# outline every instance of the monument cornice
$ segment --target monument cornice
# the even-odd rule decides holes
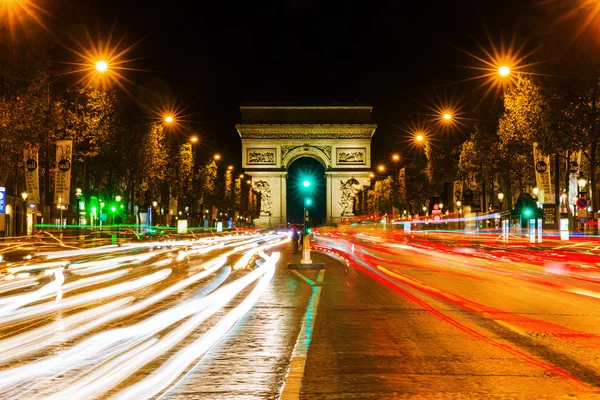
[[[241,139],[344,139],[371,139],[377,128],[377,124],[239,124],[235,126]]]

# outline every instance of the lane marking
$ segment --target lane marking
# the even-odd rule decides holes
[[[312,291],[307,307],[300,332],[297,339],[293,352],[285,382],[281,391],[280,400],[298,400],[300,394],[302,381],[305,371],[307,353],[312,339],[317,313],[320,296],[322,288],[320,285],[324,280],[325,270],[319,270],[315,282],[311,285]],[[311,280],[305,278],[307,282]],[[303,276],[298,272],[297,275]]]
[[[291,272],[292,272],[298,276],[301,279],[308,283],[309,285],[314,286],[315,284],[315,282],[304,275],[295,270],[291,270]]]

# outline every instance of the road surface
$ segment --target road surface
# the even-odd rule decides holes
[[[298,263],[301,254],[293,254],[286,235],[248,235],[67,250],[51,249],[44,258],[2,264],[0,287],[0,398],[243,399],[600,399],[600,264],[597,247],[590,243],[580,246],[546,245],[539,247],[519,243],[509,246],[486,240],[473,241],[454,235],[406,235],[382,231],[355,233],[329,231],[317,236],[312,259],[325,264],[325,270],[288,270],[287,263]]]

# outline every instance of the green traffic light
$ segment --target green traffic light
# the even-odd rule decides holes
[[[312,204],[312,200],[310,199],[306,199],[305,203],[307,204],[305,205],[310,205]]]
[[[531,210],[527,209],[524,211],[525,216],[530,216],[531,214]]]
[[[304,180],[303,182],[303,186],[306,188],[308,188],[311,184],[312,183],[308,180]]]
[[[116,211],[116,207],[115,206],[111,206],[111,211],[114,213]]]

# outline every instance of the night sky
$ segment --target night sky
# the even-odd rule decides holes
[[[494,2],[472,0],[452,1],[323,1],[315,0],[192,1],[154,2],[146,0],[66,0],[57,8],[47,7],[53,17],[50,25],[63,37],[85,25],[93,36],[113,30],[115,39],[124,38],[124,45],[137,43],[127,57],[141,59],[131,62],[132,67],[147,71],[126,73],[133,86],[156,88],[186,110],[186,130],[199,133],[204,140],[239,164],[241,144],[233,125],[240,120],[239,104],[369,104],[374,106],[373,119],[380,126],[373,140],[373,161],[383,159],[393,150],[402,151],[404,141],[402,129],[409,121],[417,119],[423,107],[419,105],[437,97],[453,97],[458,99],[470,96],[473,84],[455,84],[474,73],[463,67],[473,61],[455,47],[476,52],[475,39],[486,45],[485,28],[497,39],[509,39],[532,6],[528,1],[509,0]]]

